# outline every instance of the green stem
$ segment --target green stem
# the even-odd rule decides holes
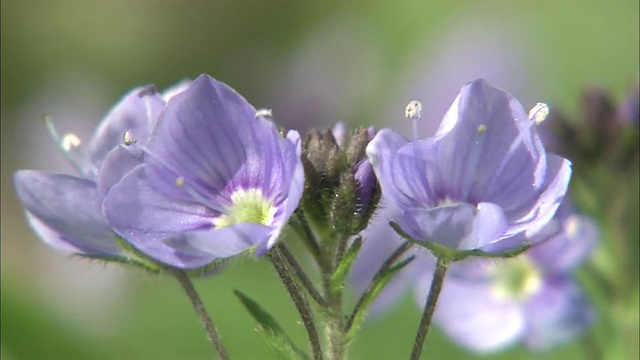
[[[344,321],[342,305],[342,292],[341,287],[334,287],[330,280],[330,276],[326,276],[325,289],[327,301],[327,305],[325,308],[325,316],[324,320],[325,326],[325,334],[327,342],[326,358],[330,360],[341,360],[346,359],[346,341]]]
[[[210,340],[214,346],[221,360],[228,360],[229,356],[222,342],[222,340],[216,328],[207,312],[205,307],[193,284],[187,274],[187,273],[181,270],[174,270],[173,272],[185,291],[193,306],[196,312],[199,316],[206,330]]]
[[[276,246],[283,256],[299,280],[301,284],[305,287],[310,296],[322,307],[326,307],[326,301],[320,294],[313,284],[313,283],[307,275],[302,267],[297,261],[293,255],[288,249],[284,243],[278,243]]]
[[[302,232],[304,242],[311,251],[312,254],[317,258],[320,254],[320,247],[318,243],[318,240],[311,227],[307,219],[302,212],[297,212],[297,218],[299,222],[300,227],[300,231]]]
[[[419,325],[410,359],[413,360],[419,360],[432,318],[442,286],[447,269],[449,265],[449,260],[438,256],[436,268],[431,284],[421,320]]]
[[[585,359],[590,360],[599,360],[603,359],[602,352],[598,344],[595,334],[593,333],[593,329],[589,329],[584,335],[581,340],[582,345],[584,352]]]
[[[308,302],[305,297],[303,292],[301,292],[294,280],[289,273],[283,258],[277,246],[267,254],[276,271],[283,282],[299,313],[308,335],[312,350],[314,359],[319,360],[323,359],[319,338],[315,326],[312,312]]]

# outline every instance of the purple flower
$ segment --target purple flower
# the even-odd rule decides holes
[[[136,248],[156,260],[180,268],[195,268],[256,248],[258,255],[264,254],[274,245],[289,217],[296,208],[303,190],[304,176],[300,155],[301,149],[299,134],[292,130],[284,138],[273,123],[262,116],[242,97],[228,86],[206,75],[200,75],[187,90],[171,98],[156,124],[145,152],[145,163],[137,166],[110,189],[104,201],[103,208],[109,224]]]
[[[21,170],[15,174],[14,179],[19,199],[26,210],[26,216],[33,230],[47,243],[62,250],[91,256],[124,256],[116,241],[116,234],[106,225],[101,208],[102,196],[99,190],[99,177],[117,178],[117,174],[124,174],[127,170],[126,164],[111,166],[113,174],[108,174],[100,170],[108,154],[122,142],[123,134],[129,130],[145,138],[149,135],[152,124],[165,104],[163,97],[157,93],[153,87],[146,87],[133,90],[114,106],[99,126],[89,144],[86,153],[81,152],[80,141],[74,134],[69,134],[60,139],[50,119],[46,120],[50,131],[67,157],[78,170],[81,176],[77,176],[33,170]]]
[[[398,209],[399,216],[395,220],[406,233],[418,241],[437,243],[453,249],[464,250],[480,249],[487,252],[496,253],[518,248],[530,242],[533,235],[540,231],[553,216],[566,191],[571,172],[570,162],[558,156],[546,153],[535,129],[536,119],[530,120],[520,104],[507,92],[491,87],[485,80],[477,80],[464,87],[445,116],[436,135],[431,139],[410,142],[400,134],[387,129],[381,130],[367,147],[367,152],[388,202]]]
[[[569,341],[593,321],[593,310],[586,296],[572,278],[572,271],[589,256],[596,244],[598,234],[596,225],[591,219],[573,213],[565,203],[556,217],[536,236],[540,242],[524,254],[512,259],[480,259],[452,264],[451,273],[446,278],[433,320],[456,342],[474,351],[481,352],[494,351],[521,340],[529,349],[538,350]],[[417,282],[416,292],[418,304],[423,305],[428,291],[430,274]]]

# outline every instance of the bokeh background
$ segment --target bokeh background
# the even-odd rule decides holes
[[[250,0],[190,1],[1,0],[1,133],[2,359],[210,359],[213,352],[188,301],[173,277],[145,274],[135,269],[90,262],[61,253],[42,244],[29,229],[14,192],[12,176],[17,169],[28,168],[71,172],[40,120],[45,113],[52,116],[60,132],[73,132],[87,141],[100,119],[121,96],[135,86],[152,83],[161,89],[205,72],[232,86],[256,107],[272,108],[278,123],[301,131],[342,121],[362,125],[391,126],[408,133],[409,126],[403,119],[404,106],[410,99],[421,98],[425,106],[425,119],[420,126],[424,136],[431,134],[458,91],[466,82],[482,77],[516,95],[527,109],[540,100],[573,115],[578,114],[580,88],[591,83],[601,85],[620,101],[639,78],[639,5],[637,0],[497,1]],[[287,295],[267,261],[246,259],[217,277],[195,281],[234,359],[273,359],[254,330],[255,324],[231,292],[237,288],[256,299],[281,320],[288,333],[302,346],[307,337]],[[385,359],[408,358],[420,312],[408,294],[395,309],[371,320],[352,346],[352,359]],[[610,359],[637,358],[637,296],[616,315],[624,320],[623,330],[608,319],[606,301],[595,301],[602,310],[593,335]],[[536,355],[518,346],[487,357],[499,359],[584,359],[584,340],[578,340]],[[435,328],[427,339],[425,354],[430,359],[472,359],[478,357],[455,346]],[[623,340],[609,344],[605,333],[612,327],[621,333]],[[637,222],[630,221],[627,225],[637,241]],[[637,168],[628,175],[637,187]],[[637,269],[637,253],[634,262],[626,271]],[[637,215],[637,200],[629,204]]]

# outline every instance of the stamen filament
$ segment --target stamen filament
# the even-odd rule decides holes
[[[203,197],[192,187],[187,184],[182,176],[176,178],[176,186],[184,189],[186,193],[190,196],[198,203],[208,208],[216,211],[224,215],[227,211],[222,207],[209,201]]]
[[[412,140],[415,158],[418,168],[418,172],[420,177],[420,181],[425,185],[426,195],[429,199],[434,195],[429,182],[427,178],[426,169],[423,158],[420,151],[418,129],[418,123],[422,118],[422,103],[416,99],[411,101],[410,101],[405,109],[405,117],[411,120],[413,133],[412,135],[413,141]]]

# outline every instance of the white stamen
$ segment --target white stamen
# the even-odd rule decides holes
[[[529,120],[537,125],[541,123],[546,119],[549,114],[550,111],[548,105],[544,103],[537,103],[529,112]]]
[[[414,99],[408,103],[405,109],[405,117],[409,119],[416,120],[421,120],[422,116],[422,111],[423,107],[422,104],[419,99]]]
[[[137,140],[134,136],[131,129],[129,129],[123,134],[123,138],[122,140],[124,144],[125,145],[129,146],[134,144],[138,141]]]
[[[422,118],[423,105],[420,100],[414,99],[408,103],[405,109],[405,117],[412,121],[413,139],[413,147],[418,173],[422,182],[426,187],[427,194],[432,195],[432,190],[429,181],[427,180],[425,164],[420,150],[418,132],[418,123]]]
[[[62,142],[62,146],[66,151],[70,151],[77,148],[81,146],[81,141],[79,137],[72,133],[68,133],[63,137]]]
[[[261,108],[263,109],[258,109],[255,114],[255,118],[262,117],[269,119],[273,117],[272,109]]]

